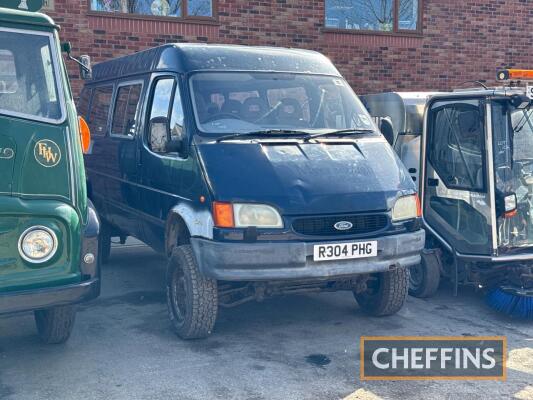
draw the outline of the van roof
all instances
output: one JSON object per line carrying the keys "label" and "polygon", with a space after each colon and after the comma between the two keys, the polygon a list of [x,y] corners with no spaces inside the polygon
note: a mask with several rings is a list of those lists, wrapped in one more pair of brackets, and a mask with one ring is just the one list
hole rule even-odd
{"label": "van roof", "polygon": [[11,9],[5,8],[0,7],[0,25],[4,26],[8,24],[11,27],[20,27],[17,25],[25,25],[42,27],[54,29],[59,29],[59,26],[48,16],[44,14],[37,12],[31,12]]}
{"label": "van roof", "polygon": [[233,45],[196,44],[188,43],[176,43],[161,46],[123,57],[96,64],[93,69],[93,81],[99,81],[145,73],[164,71],[170,71],[184,73],[195,71],[265,71],[288,72],[303,72],[339,76],[341,75],[328,58],[316,51],[271,47],[260,47]]}

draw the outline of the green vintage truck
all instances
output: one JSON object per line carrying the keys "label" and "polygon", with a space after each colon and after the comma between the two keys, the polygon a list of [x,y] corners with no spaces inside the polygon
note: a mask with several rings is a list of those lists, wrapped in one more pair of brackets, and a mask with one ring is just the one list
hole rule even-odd
{"label": "green vintage truck", "polygon": [[[100,289],[98,250],[99,220],[93,207],[87,199],[82,147],[89,148],[90,134],[84,121],[78,118],[71,91],[65,64],[61,56],[62,47],[58,35],[59,28],[48,16],[36,12],[42,5],[42,0],[0,0],[0,314],[34,311],[37,329],[42,340],[47,343],[60,343],[67,340],[74,324],[75,304],[98,296]],[[83,66],[84,75],[90,72],[90,67]],[[70,46],[66,45],[62,49],[69,50]]]}

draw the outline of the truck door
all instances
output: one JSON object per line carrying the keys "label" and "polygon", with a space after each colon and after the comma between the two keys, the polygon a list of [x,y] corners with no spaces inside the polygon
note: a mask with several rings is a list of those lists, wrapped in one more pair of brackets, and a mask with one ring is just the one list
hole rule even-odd
{"label": "truck door", "polygon": [[424,147],[425,151],[425,172],[422,196],[425,222],[458,253],[480,255],[491,255],[493,249],[491,223],[492,219],[487,156],[487,130],[485,102],[480,99],[468,99],[463,98],[452,100],[434,100],[429,106]]}

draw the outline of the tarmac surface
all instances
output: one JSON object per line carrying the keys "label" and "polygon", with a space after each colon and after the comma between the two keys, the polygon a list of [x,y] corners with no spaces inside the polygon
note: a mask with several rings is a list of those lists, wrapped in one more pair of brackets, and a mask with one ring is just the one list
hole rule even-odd
{"label": "tarmac surface", "polygon": [[[225,399],[277,399],[281,400],[326,399],[364,400],[387,399],[533,399],[533,324],[500,316],[485,306],[481,295],[463,288],[455,298],[448,287],[442,287],[435,298],[427,300],[411,298],[397,315],[384,318],[373,318],[363,315],[349,292],[297,295],[267,299],[262,303],[249,303],[233,309],[222,309],[213,335],[206,340],[182,341],[172,332],[167,315],[164,288],[165,260],[145,246],[127,245],[113,248],[109,265],[104,266],[102,296],[89,304],[80,306],[74,331],[67,345],[43,346],[36,337],[32,314],[0,318],[0,399],[132,399]],[[507,381],[406,381],[360,382],[359,377],[359,338],[364,335],[482,335],[486,336],[503,335],[508,337],[509,357]]]}

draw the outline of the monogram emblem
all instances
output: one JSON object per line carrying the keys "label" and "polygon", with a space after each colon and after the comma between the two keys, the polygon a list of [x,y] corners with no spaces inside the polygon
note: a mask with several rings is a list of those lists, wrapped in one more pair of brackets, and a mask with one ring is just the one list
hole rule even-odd
{"label": "monogram emblem", "polygon": [[353,224],[351,222],[347,221],[340,221],[333,225],[336,230],[343,231],[351,229],[353,226]]}
{"label": "monogram emblem", "polygon": [[27,0],[21,0],[19,5],[18,8],[24,10],[28,10],[29,8],[27,2]]}
{"label": "monogram emblem", "polygon": [[54,142],[50,140],[45,139],[40,141],[36,143],[34,150],[35,159],[36,159],[38,163],[45,167],[54,167],[58,165],[61,159],[61,152],[59,146]]}
{"label": "monogram emblem", "polygon": [[0,146],[0,159],[9,159],[13,158],[15,153],[13,149],[11,148],[1,148]]}

